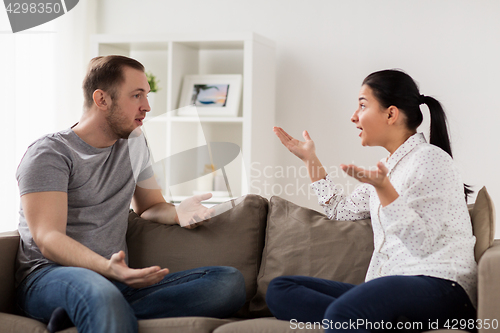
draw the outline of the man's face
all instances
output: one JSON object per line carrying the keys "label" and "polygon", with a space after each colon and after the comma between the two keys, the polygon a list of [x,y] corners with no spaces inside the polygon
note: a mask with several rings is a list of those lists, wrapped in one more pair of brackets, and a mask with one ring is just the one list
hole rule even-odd
{"label": "man's face", "polygon": [[150,89],[147,78],[144,72],[128,67],[123,67],[123,74],[125,79],[123,83],[118,87],[116,97],[112,102],[112,104],[106,116],[106,120],[109,128],[117,138],[122,138],[127,139],[132,131],[143,124],[146,113],[150,111],[147,95],[150,91]]}

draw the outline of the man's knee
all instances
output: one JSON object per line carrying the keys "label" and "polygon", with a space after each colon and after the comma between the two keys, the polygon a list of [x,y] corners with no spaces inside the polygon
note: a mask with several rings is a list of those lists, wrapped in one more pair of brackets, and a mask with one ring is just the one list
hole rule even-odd
{"label": "man's knee", "polygon": [[74,303],[83,308],[87,307],[91,308],[95,311],[104,311],[108,312],[120,307],[120,304],[128,303],[116,286],[103,276],[93,271],[84,268],[68,267],[66,272],[63,274],[65,279],[61,279],[61,283],[65,285],[66,293],[76,302]]}
{"label": "man's knee", "polygon": [[228,267],[224,266],[219,268],[223,283],[222,291],[226,298],[232,300],[235,304],[239,304],[239,307],[243,306],[246,300],[246,294],[245,281],[242,273],[237,269],[233,267]]}

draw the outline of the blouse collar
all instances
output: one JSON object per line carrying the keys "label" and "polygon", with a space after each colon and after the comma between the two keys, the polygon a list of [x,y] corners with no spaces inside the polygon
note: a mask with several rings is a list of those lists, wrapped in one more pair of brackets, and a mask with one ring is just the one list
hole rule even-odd
{"label": "blouse collar", "polygon": [[417,146],[423,143],[427,142],[423,134],[424,133],[416,133],[410,137],[400,146],[397,149],[394,153],[387,158],[385,164],[388,169],[390,173],[400,160],[409,153]]}

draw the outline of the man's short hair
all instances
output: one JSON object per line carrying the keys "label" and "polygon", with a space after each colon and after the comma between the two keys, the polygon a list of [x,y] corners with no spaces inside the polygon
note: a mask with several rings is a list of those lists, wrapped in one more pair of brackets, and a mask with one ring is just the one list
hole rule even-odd
{"label": "man's short hair", "polygon": [[84,102],[84,109],[87,110],[93,105],[93,94],[95,90],[100,89],[108,93],[113,101],[118,97],[118,87],[124,82],[123,67],[130,67],[144,72],[145,68],[141,63],[134,59],[119,55],[97,56],[90,61],[86,75],[83,82]]}

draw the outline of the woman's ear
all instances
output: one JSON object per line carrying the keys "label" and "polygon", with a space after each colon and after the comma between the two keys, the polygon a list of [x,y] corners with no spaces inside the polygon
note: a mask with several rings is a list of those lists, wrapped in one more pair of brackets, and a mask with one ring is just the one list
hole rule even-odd
{"label": "woman's ear", "polygon": [[399,119],[400,115],[400,110],[395,106],[391,106],[386,110],[387,120],[388,124],[391,125],[395,123]]}

